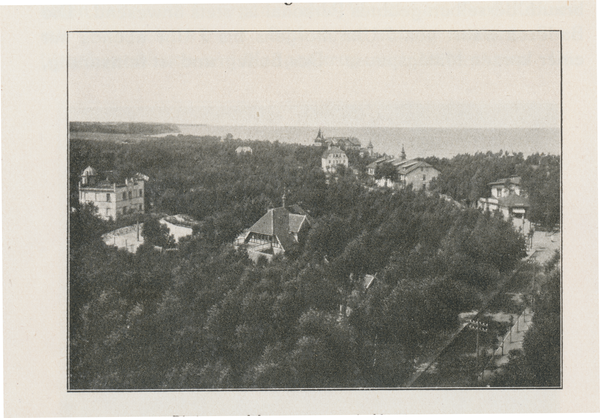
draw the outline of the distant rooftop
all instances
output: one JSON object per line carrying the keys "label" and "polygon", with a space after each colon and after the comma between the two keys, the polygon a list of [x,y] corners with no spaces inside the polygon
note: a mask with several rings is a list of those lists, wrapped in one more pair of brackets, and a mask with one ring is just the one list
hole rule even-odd
{"label": "distant rooftop", "polygon": [[488,183],[488,186],[503,185],[507,183],[516,185],[520,185],[521,183],[521,177],[519,176],[512,176],[512,177],[500,179],[496,181]]}

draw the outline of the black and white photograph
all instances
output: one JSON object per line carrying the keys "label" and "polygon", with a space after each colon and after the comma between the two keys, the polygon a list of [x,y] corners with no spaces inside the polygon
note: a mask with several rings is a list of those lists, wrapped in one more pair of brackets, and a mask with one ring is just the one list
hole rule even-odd
{"label": "black and white photograph", "polygon": [[8,417],[171,416],[354,416],[430,414],[507,414],[600,412],[598,237],[598,191],[596,3],[583,0],[567,2],[443,2],[25,6],[0,9],[1,60],[4,414]]}
{"label": "black and white photograph", "polygon": [[561,31],[379,31],[313,31],[69,32],[68,37],[69,195],[69,390],[247,389],[561,387]]}

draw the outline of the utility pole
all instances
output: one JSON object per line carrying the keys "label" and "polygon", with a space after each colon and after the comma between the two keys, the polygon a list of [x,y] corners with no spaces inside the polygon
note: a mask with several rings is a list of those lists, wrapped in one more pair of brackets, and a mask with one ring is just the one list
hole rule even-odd
{"label": "utility pole", "polygon": [[477,328],[476,335],[476,371],[478,371],[479,367],[479,328]]}
{"label": "utility pole", "polygon": [[476,372],[476,376],[478,376],[479,366],[479,332],[487,332],[488,324],[481,321],[474,320],[470,320],[467,326],[471,329],[476,331],[476,366],[475,364]]}
{"label": "utility pole", "polygon": [[535,262],[533,264],[534,270],[532,284],[532,311],[535,312],[535,305],[536,293],[535,289],[536,285],[536,280],[537,268]]}
{"label": "utility pole", "polygon": [[375,347],[374,354],[373,367],[377,366],[376,365],[377,357],[377,340],[378,336],[376,333],[375,340]]}

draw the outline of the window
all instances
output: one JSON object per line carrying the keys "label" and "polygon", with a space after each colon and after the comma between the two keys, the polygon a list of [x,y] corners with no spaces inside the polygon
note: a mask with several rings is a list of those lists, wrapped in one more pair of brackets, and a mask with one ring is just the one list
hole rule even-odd
{"label": "window", "polygon": [[132,191],[129,191],[129,199],[132,199]]}
{"label": "window", "polygon": [[125,192],[123,192],[123,200],[126,200],[127,198],[127,193]]}
{"label": "window", "polygon": [[[109,202],[111,201],[111,197],[110,193],[107,193],[106,196],[106,201]],[[107,210],[108,212],[108,209]]]}
{"label": "window", "polygon": [[108,218],[109,214],[109,209],[107,208],[105,212],[107,213],[105,213]]}
{"label": "window", "polygon": [[139,197],[143,197],[143,190],[140,189],[139,192]]}
{"label": "window", "polygon": [[423,177],[423,181],[426,181],[426,176],[424,173]]}
{"label": "window", "polygon": [[142,208],[142,204],[139,204],[139,209],[141,212]]}

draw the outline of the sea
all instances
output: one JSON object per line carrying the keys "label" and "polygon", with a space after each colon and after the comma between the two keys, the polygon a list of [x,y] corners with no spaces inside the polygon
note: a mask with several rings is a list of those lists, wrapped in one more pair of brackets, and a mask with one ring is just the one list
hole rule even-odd
{"label": "sea", "polygon": [[256,140],[307,145],[312,145],[320,128],[325,137],[357,137],[365,149],[371,141],[376,153],[399,156],[403,146],[408,158],[413,158],[433,156],[440,158],[450,158],[458,154],[474,154],[478,152],[498,152],[521,153],[525,156],[537,153],[560,155],[561,149],[561,131],[557,128],[427,128],[387,127],[337,127],[317,126],[313,127],[299,126],[228,126],[183,124],[178,126],[183,135],[226,137],[230,133],[235,139]]}

